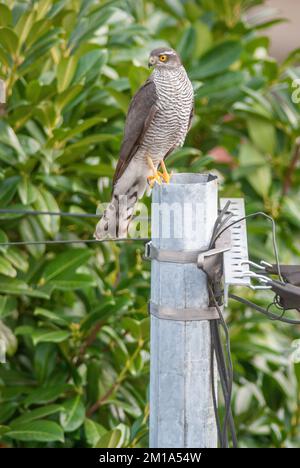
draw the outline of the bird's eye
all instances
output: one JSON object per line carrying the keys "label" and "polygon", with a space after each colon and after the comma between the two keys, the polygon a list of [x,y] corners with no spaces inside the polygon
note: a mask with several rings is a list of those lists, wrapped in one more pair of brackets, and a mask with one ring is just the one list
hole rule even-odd
{"label": "bird's eye", "polygon": [[167,55],[161,55],[160,54],[159,59],[161,62],[166,62],[167,60]]}

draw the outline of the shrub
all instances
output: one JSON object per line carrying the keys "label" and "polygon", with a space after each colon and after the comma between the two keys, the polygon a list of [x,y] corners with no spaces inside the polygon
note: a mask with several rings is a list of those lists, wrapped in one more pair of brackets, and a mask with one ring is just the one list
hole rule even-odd
{"label": "shrub", "polygon": [[[185,146],[170,157],[169,164],[177,171],[217,171],[222,181],[222,196],[244,196],[248,212],[262,210],[274,216],[278,225],[279,246],[282,261],[297,263],[300,250],[298,232],[300,225],[299,196],[299,105],[291,100],[298,95],[294,80],[299,78],[298,49],[282,63],[277,63],[268,53],[269,39],[260,32],[271,22],[249,25],[243,16],[246,7],[257,2],[237,0],[142,1],[33,0],[29,1],[5,1],[0,4],[0,76],[6,82],[8,101],[0,126],[0,205],[2,209],[50,210],[77,213],[96,213],[97,203],[109,201],[110,185],[122,136],[125,116],[131,96],[148,75],[146,66],[149,50],[161,44],[169,44],[180,52],[194,85],[196,98],[196,116]],[[0,333],[8,349],[8,362],[0,367],[1,402],[0,411],[0,433],[3,446],[30,447],[48,446],[87,447],[146,447],[147,437],[149,363],[147,301],[149,294],[149,272],[141,257],[141,242],[89,244],[83,241],[92,237],[96,219],[0,214],[0,241],[82,240],[82,243],[15,246],[0,246]],[[286,447],[299,445],[300,392],[300,365],[291,360],[291,340],[298,335],[293,328],[270,322],[232,303],[227,318],[230,328],[235,375],[233,408],[241,447]],[[273,260],[270,226],[263,219],[249,221],[249,245],[253,259]],[[255,294],[255,300],[264,306],[271,300],[267,293]],[[252,292],[243,290],[243,295],[252,298]]]}

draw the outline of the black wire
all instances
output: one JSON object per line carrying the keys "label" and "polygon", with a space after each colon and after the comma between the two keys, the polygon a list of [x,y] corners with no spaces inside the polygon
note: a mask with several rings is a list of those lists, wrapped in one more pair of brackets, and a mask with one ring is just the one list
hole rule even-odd
{"label": "black wire", "polygon": [[[228,440],[227,427],[228,421],[232,437],[233,445],[234,449],[237,447],[237,443],[233,418],[230,404],[231,396],[230,382],[228,374],[226,370],[226,365],[223,351],[221,343],[220,335],[217,320],[212,320],[210,324],[211,333],[212,341],[213,348],[216,355],[219,375],[224,399],[226,413],[224,418],[223,429],[220,437],[219,435],[220,447],[223,448],[228,448],[229,443]],[[216,412],[218,411],[215,404],[214,408]],[[215,420],[219,421],[219,416],[217,416]]]}
{"label": "black wire", "polygon": [[277,244],[276,235],[276,225],[274,219],[269,215],[263,212],[255,212],[238,219],[233,222],[229,224],[215,236],[213,240],[213,244],[215,244],[216,240],[228,229],[232,226],[246,219],[257,216],[259,215],[264,217],[271,221],[272,225],[272,239],[277,269],[278,275],[280,279],[281,282],[284,283],[284,281],[281,274],[281,270],[279,260],[278,248]]}
{"label": "black wire", "polygon": [[0,215],[3,214],[12,214],[29,215],[33,216],[44,215],[56,216],[67,217],[90,218],[99,218],[100,214],[79,213],[63,212],[58,212],[39,210],[32,210],[10,209],[0,209]]}
{"label": "black wire", "polygon": [[220,419],[218,415],[217,399],[216,395],[215,380],[214,359],[214,355],[216,351],[215,349],[214,342],[213,329],[212,331],[211,322],[213,321],[210,321],[210,334],[211,338],[210,355],[210,373],[212,389],[212,395],[214,412],[217,428],[219,444],[222,448],[222,436]]}
{"label": "black wire", "polygon": [[[228,448],[229,444],[227,428],[229,424],[232,439],[233,447],[237,447],[237,440],[235,430],[234,422],[231,409],[231,403],[233,379],[233,369],[231,357],[229,332],[220,307],[214,294],[213,285],[208,278],[208,287],[210,295],[219,314],[219,320],[214,320],[210,321],[211,344],[211,353],[216,355],[218,370],[224,399],[225,413],[222,431],[217,405],[215,392],[214,377],[213,371],[211,369],[213,401],[213,405],[218,432],[219,443],[221,448]],[[209,250],[215,246],[215,241],[221,229],[233,215],[232,212],[224,218],[230,204],[229,200],[220,212],[215,222],[209,246]],[[221,342],[219,327],[220,322],[225,334],[228,368],[227,368],[224,354]]]}
{"label": "black wire", "polygon": [[[215,417],[216,422],[218,431],[218,436],[220,448],[228,448],[227,432],[224,438],[224,427],[226,428],[226,425],[221,429],[221,424],[217,404],[215,392],[214,371],[211,376],[212,386],[213,402]],[[216,338],[215,328],[216,320],[212,320],[210,323],[211,345],[211,352],[216,355],[216,359],[219,377],[220,378],[223,395],[226,390],[225,388],[224,381],[225,376],[224,376],[219,354],[219,348],[217,347]],[[226,407],[226,401],[227,397],[224,396],[225,404]]]}
{"label": "black wire", "polygon": [[284,323],[296,325],[300,325],[300,321],[283,317],[268,311],[267,310],[248,300],[235,295],[230,293],[229,296],[230,298],[239,302],[256,310],[269,318],[273,320],[276,320]]}
{"label": "black wire", "polygon": [[85,243],[90,244],[94,243],[115,242],[120,242],[139,241],[146,242],[150,239],[146,238],[132,238],[110,238],[98,240],[97,239],[69,240],[56,240],[34,241],[16,241],[0,242],[0,246],[15,246],[38,245],[43,245],[64,244],[70,244]]}
{"label": "black wire", "polygon": [[214,339],[214,346],[218,363],[219,372],[225,404],[225,412],[222,435],[222,445],[228,448],[227,426],[229,422],[232,438],[233,446],[237,448],[237,442],[231,408],[232,387],[233,381],[233,368],[231,356],[229,332],[220,307],[217,302],[212,286],[209,281],[208,285],[209,291],[219,315],[220,319],[219,321],[225,333],[226,345],[226,350],[228,365],[227,369],[225,359],[223,352],[217,322],[216,320],[211,321],[211,328]]}
{"label": "black wire", "polygon": [[[223,216],[226,214],[227,210],[230,205],[230,203],[232,202],[228,201],[223,208],[219,213],[215,222],[214,225],[210,243],[213,244],[213,240],[217,232],[217,231],[224,222],[224,221],[222,221]],[[226,219],[225,221],[231,218],[233,215],[233,213],[230,213]]]}
{"label": "black wire", "polygon": [[[0,246],[14,246],[37,245],[42,245],[65,244],[71,244],[84,243],[89,244],[107,242],[115,242],[136,241],[140,241],[145,242],[149,241],[149,238],[108,238],[100,240],[94,239],[78,240],[80,239],[72,240],[55,240],[33,241],[14,241],[0,242]],[[35,216],[42,215],[59,216],[64,217],[87,218],[99,218],[100,214],[78,213],[63,212],[59,211],[59,212],[40,210],[33,210],[11,209],[0,209],[0,214],[10,214],[31,215]]]}

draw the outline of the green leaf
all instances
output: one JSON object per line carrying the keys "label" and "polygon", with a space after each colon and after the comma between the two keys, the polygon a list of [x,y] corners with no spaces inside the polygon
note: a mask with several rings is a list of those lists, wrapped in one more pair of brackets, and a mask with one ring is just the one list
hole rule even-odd
{"label": "green leaf", "polygon": [[71,164],[68,168],[69,171],[77,172],[91,176],[97,177],[112,177],[114,172],[112,167],[110,165],[106,164],[94,164],[96,165],[85,164],[81,163],[83,164]]}
{"label": "green leaf", "polygon": [[24,13],[20,16],[20,18],[15,27],[15,30],[18,36],[19,42],[21,46],[26,40],[33,26],[34,22],[36,18],[36,11],[32,10],[31,11]]}
{"label": "green leaf", "polygon": [[17,50],[19,41],[18,42],[18,37],[12,29],[5,27],[0,27],[0,45],[8,52],[14,56]]}
{"label": "green leaf", "polygon": [[246,177],[248,181],[257,193],[263,197],[263,198],[267,197],[272,181],[271,169],[265,158],[254,146],[249,143],[245,143],[241,145],[239,157],[241,167],[244,167],[248,169],[248,173]]}
{"label": "green leaf", "polygon": [[84,87],[80,85],[76,85],[68,88],[62,93],[56,97],[55,106],[56,107],[58,112],[62,112],[64,108],[74,101],[77,96],[82,92],[83,88]]}
{"label": "green leaf", "polygon": [[262,382],[262,388],[263,394],[265,398],[267,406],[276,411],[281,407],[281,402],[286,396],[285,392],[279,381],[274,377],[268,374],[264,374]]}
{"label": "green leaf", "polygon": [[130,101],[128,94],[123,93],[113,88],[108,88],[108,90],[110,94],[114,99],[121,110],[122,110],[124,114],[127,114],[128,109]]}
{"label": "green leaf", "polygon": [[210,76],[219,74],[223,72],[228,69],[230,65],[231,65],[239,59],[242,52],[242,47],[239,41],[227,41],[217,45],[204,54],[199,60],[197,64],[191,69],[190,76],[192,79],[199,80],[210,77]]}
{"label": "green leaf", "polygon": [[[50,31],[45,33],[41,38],[33,44],[27,52],[26,57],[23,63],[19,66],[18,70],[19,74],[23,75],[31,70],[31,71],[41,65],[41,63],[39,63],[39,59],[43,59],[54,45],[59,42],[61,29],[53,27]],[[36,41],[36,38],[32,39]],[[34,28],[31,29],[34,31]]]}
{"label": "green leaf", "polygon": [[9,421],[16,411],[18,406],[18,403],[15,401],[10,401],[8,402],[2,402],[0,406],[0,423],[4,423],[8,421]]}
{"label": "green leaf", "polygon": [[82,123],[69,130],[60,133],[57,139],[61,142],[64,142],[92,127],[100,123],[102,123],[106,121],[106,119],[102,117],[92,117],[94,118],[87,119]]}
{"label": "green leaf", "polygon": [[53,405],[50,405],[28,411],[24,413],[10,422],[10,426],[14,429],[16,427],[21,423],[24,424],[24,423],[28,423],[35,420],[44,418],[45,417],[54,414],[63,410],[63,407],[59,405],[51,404]]}
{"label": "green leaf", "polygon": [[19,270],[23,272],[27,272],[28,268],[28,263],[27,259],[26,254],[13,247],[10,247],[8,251],[6,252],[6,256],[7,260],[11,262],[12,265]]}
{"label": "green leaf", "polygon": [[[54,197],[50,192],[45,189],[40,188],[38,191],[36,188],[36,200],[34,204],[35,209],[42,211],[59,212],[59,207]],[[59,232],[60,222],[60,217],[51,215],[40,215],[39,218],[41,224],[47,233],[53,236]]]}
{"label": "green leaf", "polygon": [[85,434],[87,442],[90,446],[95,447],[101,437],[107,432],[105,428],[96,422],[91,419],[85,419],[84,424]]}
{"label": "green leaf", "polygon": [[74,398],[63,403],[64,409],[60,416],[60,422],[65,432],[72,432],[79,428],[83,423],[85,419],[85,407],[80,396],[79,395]]}
{"label": "green leaf", "polygon": [[236,71],[230,71],[225,73],[220,76],[218,76],[211,78],[200,87],[196,92],[196,99],[201,98],[212,98],[219,99],[222,95],[225,99],[228,92],[233,89],[238,92],[238,88],[244,83],[244,77],[243,73]]}
{"label": "green leaf", "polygon": [[34,390],[24,399],[24,403],[27,407],[33,404],[44,404],[49,403],[58,399],[59,398],[64,398],[64,394],[69,388],[65,383],[61,383],[54,386],[40,387]]}
{"label": "green leaf", "polygon": [[63,58],[61,58],[57,68],[57,80],[58,92],[61,93],[67,89],[69,85],[70,85],[75,73],[77,66],[78,60],[76,56],[75,55],[71,55],[71,56]]}
{"label": "green leaf", "polygon": [[282,210],[282,216],[286,219],[293,225],[299,228],[300,226],[300,216],[298,198],[298,194],[296,199],[295,200],[289,196],[285,196],[283,201]]}
{"label": "green leaf", "polygon": [[[5,232],[1,229],[0,232],[0,243],[1,244],[2,243],[6,243],[8,242],[8,238]],[[6,253],[8,248],[8,246],[3,245],[1,246],[0,244],[0,248],[0,251],[4,253]]]}
{"label": "green leaf", "polygon": [[1,351],[3,351],[9,356],[13,356],[15,353],[17,349],[18,343],[16,338],[11,329],[5,325],[1,320],[0,322],[0,339],[1,341],[4,345],[4,350]]}
{"label": "green leaf", "polygon": [[15,176],[8,178],[1,183],[0,184],[0,204],[1,208],[5,207],[11,200],[14,196],[17,190],[17,188],[19,181],[19,177]]}
{"label": "green leaf", "polygon": [[101,48],[89,51],[82,56],[81,56],[79,60],[77,69],[74,78],[74,82],[78,82],[83,79],[88,77],[88,74],[92,71],[96,72],[99,77],[101,70],[107,59],[107,55],[106,51]]}
{"label": "green leaf", "polygon": [[32,422],[16,424],[14,428],[6,432],[5,436],[16,440],[25,441],[50,442],[58,441],[60,442],[64,442],[64,436],[63,432],[61,428],[57,423],[50,421],[42,420]]}
{"label": "green leaf", "polygon": [[23,177],[19,183],[18,186],[18,191],[21,201],[24,205],[29,205],[35,201],[37,196],[37,192],[35,188],[29,179],[29,177]]}
{"label": "green leaf", "polygon": [[10,430],[9,426],[0,425],[0,436],[4,435],[4,434]]}
{"label": "green leaf", "polygon": [[7,296],[2,296],[4,295],[0,296],[0,319],[3,319],[8,316],[12,316],[14,313],[16,309],[16,302],[15,298]]}
{"label": "green leaf", "polygon": [[198,58],[202,55],[209,49],[210,49],[213,43],[213,36],[211,31],[208,25],[204,22],[200,21],[196,21],[193,25],[195,29],[196,33],[196,40],[194,52],[193,57]]}
{"label": "green leaf", "polygon": [[57,352],[58,350],[56,345],[52,343],[40,343],[35,347],[34,354],[34,372],[37,379],[40,385],[42,385],[49,381],[51,375],[55,369],[57,364]]}
{"label": "green leaf", "polygon": [[70,291],[78,289],[88,288],[96,285],[96,282],[92,276],[85,274],[72,274],[63,278],[58,278],[51,280],[51,284],[53,284],[54,285],[56,289],[63,291]]}
{"label": "green leaf", "polygon": [[121,324],[127,332],[128,331],[129,331],[133,338],[138,339],[141,335],[140,322],[137,320],[132,319],[134,318],[128,317],[124,317],[122,320]]}
{"label": "green leaf", "polygon": [[2,120],[0,120],[0,141],[14,150],[18,156],[20,162],[24,162],[26,159],[26,154],[23,149],[17,136],[12,127],[7,124],[8,123]]}
{"label": "green leaf", "polygon": [[107,317],[117,313],[121,311],[125,308],[131,304],[127,298],[116,298],[116,300],[109,298],[101,299],[101,303],[96,307],[82,320],[81,327],[83,331],[87,331],[91,327],[97,322],[101,320],[105,320]]}
{"label": "green leaf", "polygon": [[34,245],[28,245],[27,248],[29,252],[34,256],[32,257],[38,258],[42,256],[45,251],[45,244],[42,243],[43,240],[45,240],[43,232],[39,222],[35,217],[29,217],[23,219],[20,223],[20,232],[22,241],[27,242],[33,241],[34,242],[41,242],[40,244]]}
{"label": "green leaf", "polygon": [[34,344],[35,345],[42,342],[59,343],[60,343],[68,339],[71,334],[70,332],[63,330],[51,331],[53,330],[40,329],[42,330],[34,330],[31,336]]}
{"label": "green leaf", "polygon": [[73,249],[66,252],[57,255],[55,259],[50,262],[46,267],[43,276],[44,281],[48,282],[58,277],[62,277],[63,273],[65,275],[67,271],[74,271],[80,266],[84,264],[89,259],[91,255],[91,251],[87,249]]}
{"label": "green leaf", "polygon": [[47,318],[52,322],[59,324],[57,325],[67,326],[69,325],[70,319],[63,316],[62,313],[57,312],[48,310],[40,307],[37,307],[34,311],[34,315],[37,316],[41,316]]}
{"label": "green leaf", "polygon": [[12,67],[11,66],[11,58],[9,54],[0,46],[0,64],[1,62],[8,68]]}
{"label": "green leaf", "polygon": [[255,118],[252,117],[247,120],[247,124],[249,133],[251,139],[258,149],[265,153],[269,153],[269,154],[273,155],[275,150],[276,144],[276,132],[275,128],[273,124],[263,119]]}
{"label": "green leaf", "polygon": [[121,446],[120,443],[122,438],[122,434],[121,430],[117,429],[115,429],[108,432],[102,436],[101,437],[99,441],[96,445],[95,448],[118,448]]}
{"label": "green leaf", "polygon": [[49,298],[48,294],[40,290],[34,288],[30,286],[26,283],[20,280],[16,279],[10,279],[0,278],[0,292],[6,294],[19,295],[23,295],[31,297],[42,298]]}
{"label": "green leaf", "polygon": [[191,58],[193,56],[195,48],[196,40],[197,37],[195,28],[192,26],[188,26],[185,30],[178,45],[177,50],[180,56],[184,62]]}
{"label": "green leaf", "polygon": [[12,277],[12,278],[16,277],[17,273],[15,269],[7,259],[0,256],[0,274],[2,274],[6,276]]}
{"label": "green leaf", "polygon": [[9,8],[5,5],[1,3],[0,6],[0,26],[8,26],[11,24],[12,20],[12,14]]}
{"label": "green leaf", "polygon": [[141,335],[144,340],[148,340],[150,336],[150,319],[147,317],[141,321],[140,324],[141,331]]}

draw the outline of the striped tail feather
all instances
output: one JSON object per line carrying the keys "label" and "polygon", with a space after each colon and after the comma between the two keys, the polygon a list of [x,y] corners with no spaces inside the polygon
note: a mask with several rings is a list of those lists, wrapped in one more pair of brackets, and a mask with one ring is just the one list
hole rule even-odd
{"label": "striped tail feather", "polygon": [[128,228],[134,213],[134,209],[137,199],[137,191],[135,191],[131,194],[127,195],[119,195],[113,194],[111,202],[105,210],[102,217],[98,223],[94,235],[97,240],[101,240],[109,238],[111,239],[126,238],[128,234]]}

